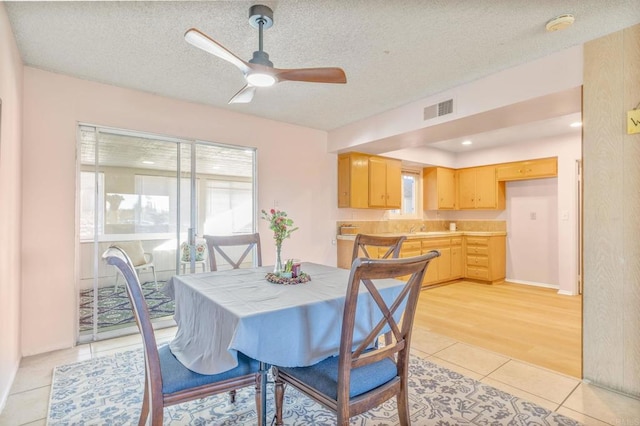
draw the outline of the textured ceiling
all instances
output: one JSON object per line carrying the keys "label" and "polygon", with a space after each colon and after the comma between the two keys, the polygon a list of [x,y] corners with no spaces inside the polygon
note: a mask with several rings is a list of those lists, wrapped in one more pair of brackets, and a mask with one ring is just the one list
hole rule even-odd
{"label": "textured ceiling", "polygon": [[[257,31],[248,24],[248,9],[254,2],[241,1],[73,2],[4,2],[25,65],[91,80],[207,104],[240,112],[324,130],[329,130],[408,103],[510,67],[530,61],[638,23],[640,19],[638,0],[538,0],[534,1],[496,0],[402,0],[348,0],[284,0],[261,2],[274,9],[274,26],[265,31],[264,48],[277,68],[340,66],[346,71],[347,85],[283,82],[271,88],[259,89],[252,103],[228,105],[227,101],[245,84],[241,72],[231,64],[193,47],[184,41],[183,34],[189,27],[197,27],[246,61],[257,48]],[[548,34],[543,27],[548,20],[565,12],[574,14],[577,22],[567,30]]]}

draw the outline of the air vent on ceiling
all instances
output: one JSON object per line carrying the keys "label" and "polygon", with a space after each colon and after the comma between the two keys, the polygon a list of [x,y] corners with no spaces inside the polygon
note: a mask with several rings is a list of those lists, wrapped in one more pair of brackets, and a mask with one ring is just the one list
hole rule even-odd
{"label": "air vent on ceiling", "polygon": [[423,120],[427,120],[449,114],[453,112],[453,99],[449,99],[449,100],[441,102],[437,104],[431,105],[424,108]]}

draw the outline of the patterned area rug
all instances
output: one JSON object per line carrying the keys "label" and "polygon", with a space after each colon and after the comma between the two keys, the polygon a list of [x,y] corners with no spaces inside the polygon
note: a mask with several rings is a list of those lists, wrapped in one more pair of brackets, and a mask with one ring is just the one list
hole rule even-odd
{"label": "patterned area rug", "polygon": [[[98,330],[102,331],[114,328],[135,324],[131,307],[126,291],[126,286],[122,279],[116,290],[113,286],[102,287],[98,289]],[[174,315],[174,301],[160,291],[165,286],[165,281],[158,281],[158,290],[154,281],[150,281],[142,284],[144,295],[148,305],[152,319]],[[93,313],[94,293],[93,289],[81,290],[79,299],[80,321],[80,332],[91,331],[93,327]]]}
{"label": "patterned area rug", "polygon": [[[417,357],[412,357],[410,368],[410,409],[413,424],[443,426],[466,425],[581,425],[578,422]],[[136,424],[139,416],[144,378],[144,367],[142,350],[119,353],[87,361],[55,367],[47,421],[49,425],[123,425]],[[256,425],[256,415],[253,389],[246,388],[238,391],[235,405],[231,404],[226,394],[165,408],[164,425]],[[286,425],[335,425],[335,415],[290,387],[285,392],[284,421]],[[351,419],[351,425],[366,426],[397,425],[398,421],[395,398],[375,409]],[[274,416],[272,386],[269,382],[267,400],[267,425]]]}

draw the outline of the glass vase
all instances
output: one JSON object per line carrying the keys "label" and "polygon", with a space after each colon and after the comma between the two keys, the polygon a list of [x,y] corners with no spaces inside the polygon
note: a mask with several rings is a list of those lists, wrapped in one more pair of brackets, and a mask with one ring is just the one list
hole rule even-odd
{"label": "glass vase", "polygon": [[277,243],[276,248],[276,258],[273,273],[279,276],[284,270],[281,257],[281,245]]}

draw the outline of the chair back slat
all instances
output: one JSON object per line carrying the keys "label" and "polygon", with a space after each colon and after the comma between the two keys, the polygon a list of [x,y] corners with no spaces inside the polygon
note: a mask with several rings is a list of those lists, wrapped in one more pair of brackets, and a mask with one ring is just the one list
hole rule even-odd
{"label": "chair back slat", "polygon": [[152,395],[162,395],[162,378],[160,368],[160,361],[154,332],[148,308],[139,279],[130,259],[124,250],[116,246],[112,246],[105,251],[102,257],[107,263],[114,266],[119,269],[125,279],[128,297],[131,304],[135,319],[142,337],[146,366],[149,373],[147,377],[148,385]]}
{"label": "chair back slat", "polygon": [[[341,339],[338,378],[338,395],[348,396],[350,385],[350,370],[374,363],[386,358],[392,359],[396,363],[398,375],[406,375],[410,344],[411,331],[423,277],[431,260],[441,255],[438,251],[434,250],[422,256],[398,259],[375,259],[357,258],[352,264],[344,307]],[[353,342],[357,305],[363,286],[373,300],[381,318],[361,342]],[[390,304],[386,304],[380,293],[378,280],[394,279],[409,276],[401,291]],[[376,345],[378,337],[387,327],[394,338],[383,347]],[[354,343],[359,345],[353,351]]]}
{"label": "chair back slat", "polygon": [[360,256],[361,251],[367,259],[373,257],[369,254],[368,247],[378,247],[387,248],[387,251],[381,256],[375,256],[378,258],[398,258],[402,244],[406,238],[406,236],[377,236],[362,234],[358,234],[355,239],[352,256],[352,262]]}
{"label": "chair back slat", "polygon": [[[235,269],[238,269],[246,257],[255,246],[257,259],[257,266],[262,266],[260,238],[259,233],[253,234],[247,234],[228,236],[220,236],[204,235],[207,245],[210,258],[210,267],[211,271],[217,271],[216,252]],[[237,260],[233,260],[222,247],[243,246],[247,246],[245,250]]]}

